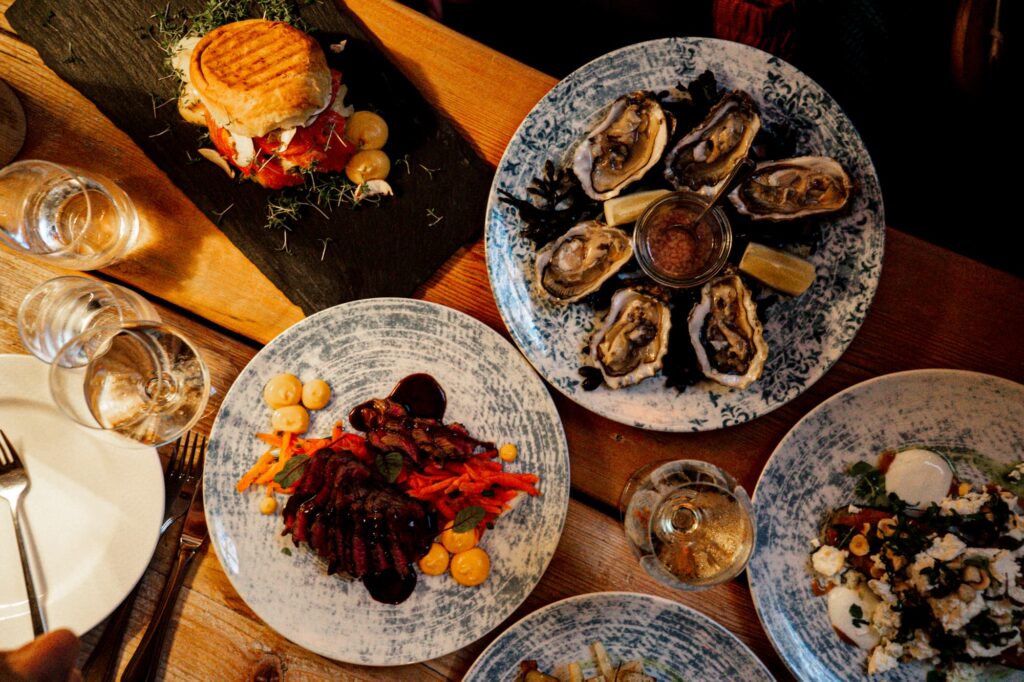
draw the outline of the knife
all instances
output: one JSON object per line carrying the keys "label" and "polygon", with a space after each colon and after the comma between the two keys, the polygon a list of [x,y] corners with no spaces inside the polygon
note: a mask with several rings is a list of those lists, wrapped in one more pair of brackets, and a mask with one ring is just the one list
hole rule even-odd
{"label": "knife", "polygon": [[171,614],[188,566],[191,560],[206,541],[208,534],[203,502],[202,485],[200,481],[193,495],[182,529],[174,564],[157,604],[156,609],[139,645],[128,664],[121,678],[121,682],[142,682],[154,679],[158,666]]}

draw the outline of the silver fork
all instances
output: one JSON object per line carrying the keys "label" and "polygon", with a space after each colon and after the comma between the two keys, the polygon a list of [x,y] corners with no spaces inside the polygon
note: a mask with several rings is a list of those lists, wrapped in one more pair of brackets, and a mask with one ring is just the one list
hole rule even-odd
{"label": "silver fork", "polygon": [[198,451],[197,461],[191,461],[197,469],[195,478],[186,481],[180,494],[190,496],[187,514],[179,537],[177,554],[171,572],[166,581],[150,621],[137,648],[126,666],[120,682],[147,682],[155,677],[167,629],[176,596],[183,581],[188,564],[207,539],[206,524],[202,496],[201,480],[207,440],[203,438],[194,450]]}
{"label": "silver fork", "polygon": [[[187,509],[192,495],[185,490],[185,484],[191,480],[193,488],[202,470],[201,449],[205,448],[205,439],[190,433],[177,441],[164,473],[165,495],[165,515],[160,530],[161,537]],[[108,682],[114,679],[118,657],[125,630],[129,622],[134,601],[141,584],[141,580],[110,617],[104,631],[81,671],[84,682]]]}
{"label": "silver fork", "polygon": [[18,545],[34,634],[37,636],[46,633],[46,623],[39,605],[35,590],[29,562],[19,522],[20,501],[23,495],[29,488],[30,482],[24,466],[17,452],[4,432],[0,430],[1,441],[0,446],[0,497],[5,498],[10,506]]}

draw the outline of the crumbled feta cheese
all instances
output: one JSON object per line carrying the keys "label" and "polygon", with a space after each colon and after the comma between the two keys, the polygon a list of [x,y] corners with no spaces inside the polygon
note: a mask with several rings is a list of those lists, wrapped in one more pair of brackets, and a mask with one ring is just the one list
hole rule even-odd
{"label": "crumbled feta cheese", "polygon": [[810,543],[812,547],[812,548],[816,549],[820,547],[821,545],[820,541],[816,538],[812,538]]}
{"label": "crumbled feta cheese", "polygon": [[853,570],[848,570],[843,573],[843,584],[850,589],[857,589],[864,580],[864,576],[859,571]]}
{"label": "crumbled feta cheese", "polygon": [[990,560],[989,570],[993,578],[1006,585],[1015,585],[1020,574],[1020,566],[1008,550],[999,550],[994,558]]}
{"label": "crumbled feta cheese", "polygon": [[928,600],[934,615],[940,622],[946,632],[953,632],[963,627],[987,607],[982,593],[978,591],[972,601],[964,603],[956,593],[940,599],[932,598]]}
{"label": "crumbled feta cheese", "polygon": [[880,580],[870,580],[868,583],[869,588],[884,602],[890,604],[894,604],[896,601],[896,595],[893,593],[891,585],[887,582]]}
{"label": "crumbled feta cheese", "polygon": [[923,594],[928,592],[931,585],[929,576],[922,573],[927,569],[933,568],[935,564],[935,559],[925,553],[920,553],[907,570],[908,581],[914,589]]}
{"label": "crumbled feta cheese", "polygon": [[969,656],[977,658],[990,658],[998,655],[1007,649],[1019,644],[1021,641],[1020,631],[1016,630],[1013,637],[1006,644],[1000,645],[985,646],[982,643],[972,639],[968,639],[966,643],[966,652]]}
{"label": "crumbled feta cheese", "polygon": [[812,556],[812,564],[815,571],[823,576],[830,577],[842,570],[848,553],[846,550],[841,550],[829,545],[824,545],[815,552]]}
{"label": "crumbled feta cheese", "polygon": [[947,562],[951,561],[961,554],[966,547],[966,544],[954,535],[948,533],[940,538],[935,538],[931,546],[923,551],[924,553],[938,561]]}
{"label": "crumbled feta cheese", "polygon": [[940,515],[947,516],[951,516],[954,512],[963,515],[975,514],[979,512],[982,506],[990,501],[990,497],[988,493],[974,492],[969,492],[965,495],[960,497],[949,497],[945,498],[939,502],[940,511]]}
{"label": "crumbled feta cheese", "polygon": [[927,634],[921,630],[916,630],[914,639],[904,644],[904,653],[916,660],[926,660],[938,656],[939,651],[931,646],[929,638]]}
{"label": "crumbled feta cheese", "polygon": [[893,610],[891,604],[882,601],[875,609],[871,618],[871,622],[883,639],[893,636],[899,629],[901,622],[901,616],[899,612]]}
{"label": "crumbled feta cheese", "polygon": [[853,514],[857,514],[861,512],[862,510],[861,508],[856,506],[852,504],[848,506],[848,513]]}
{"label": "crumbled feta cheese", "polygon": [[1014,481],[1021,481],[1024,477],[1024,460],[1015,466],[1007,475],[1007,478]]}
{"label": "crumbled feta cheese", "polygon": [[883,562],[881,552],[876,554],[872,555],[871,554],[872,568],[880,572],[884,577],[886,573],[887,569],[885,563]]}
{"label": "crumbled feta cheese", "polygon": [[897,666],[899,656],[902,655],[902,646],[894,641],[879,645],[872,651],[868,661],[868,675],[881,673],[892,669]]}
{"label": "crumbled feta cheese", "polygon": [[989,611],[989,615],[994,622],[1001,625],[1010,625],[1013,621],[1013,614],[1015,607],[1013,603],[1006,598],[1001,600],[988,602]]}

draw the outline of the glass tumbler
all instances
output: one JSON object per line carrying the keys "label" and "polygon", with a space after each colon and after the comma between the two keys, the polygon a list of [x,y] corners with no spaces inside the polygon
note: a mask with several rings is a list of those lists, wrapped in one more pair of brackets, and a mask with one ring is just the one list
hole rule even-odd
{"label": "glass tumbler", "polygon": [[170,325],[149,321],[135,321],[116,325],[91,327],[69,341],[59,350],[50,366],[49,379],[51,393],[57,405],[66,415],[83,426],[113,432],[145,446],[158,446],[172,441],[192,427],[201,417],[210,394],[211,383],[208,369],[197,348],[178,330]]}
{"label": "glass tumbler", "polygon": [[14,163],[0,170],[0,242],[21,253],[57,265],[76,270],[89,270],[104,267],[124,257],[133,247],[139,232],[138,215],[131,201],[122,189],[110,180],[97,175],[87,175],[73,168],[39,160],[26,160]]}
{"label": "glass tumbler", "polygon": [[693,591],[707,588],[734,578],[744,569],[753,551],[755,540],[752,506],[748,494],[728,473],[711,464],[693,459],[652,463],[636,471],[627,483],[619,500],[627,540],[646,572],[660,582],[673,588]]}
{"label": "glass tumbler", "polygon": [[123,323],[133,320],[161,321],[158,312],[145,298],[130,290],[110,283],[77,276],[63,276],[46,281],[30,291],[22,301],[17,314],[18,329],[24,346],[39,359],[50,363],[64,344],[90,327]]}

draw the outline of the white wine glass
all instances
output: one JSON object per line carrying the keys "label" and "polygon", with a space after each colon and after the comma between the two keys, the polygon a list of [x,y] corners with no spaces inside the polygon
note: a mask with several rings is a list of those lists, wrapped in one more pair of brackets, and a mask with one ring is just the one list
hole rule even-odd
{"label": "white wine glass", "polygon": [[752,506],[746,491],[726,472],[711,464],[695,460],[673,460],[653,463],[639,469],[629,479],[620,498],[620,510],[628,543],[646,572],[661,583],[674,588],[689,591],[705,589],[732,579],[744,569],[754,549],[755,537]]}
{"label": "white wine glass", "polygon": [[114,433],[146,446],[158,446],[172,441],[192,427],[202,415],[211,391],[209,371],[198,350],[180,331],[169,325],[151,321],[134,321],[121,324],[92,327],[71,339],[59,350],[51,364],[49,377],[51,393],[56,403],[65,414],[81,425]]}

